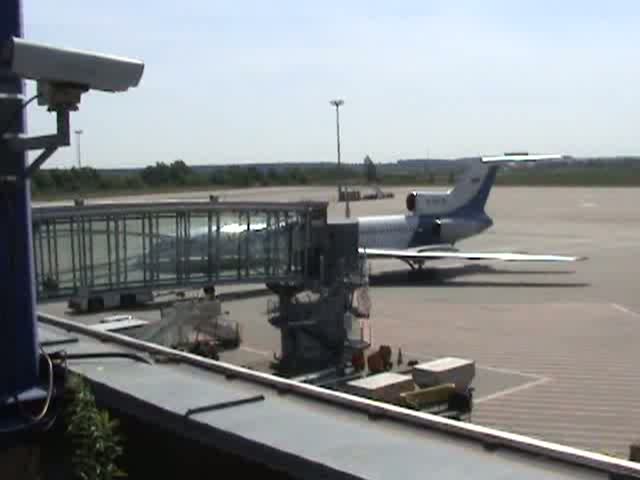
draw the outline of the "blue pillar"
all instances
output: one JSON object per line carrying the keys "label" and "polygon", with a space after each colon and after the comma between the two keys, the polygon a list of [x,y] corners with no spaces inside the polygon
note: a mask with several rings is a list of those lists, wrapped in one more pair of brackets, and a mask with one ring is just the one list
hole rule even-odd
{"label": "blue pillar", "polygon": [[[33,387],[37,383],[38,371],[38,348],[35,312],[35,292],[33,259],[30,184],[10,182],[5,179],[7,175],[19,175],[25,170],[26,154],[11,151],[5,143],[0,140],[0,407],[8,397]],[[0,67],[0,134],[4,134],[9,118],[14,119],[10,132],[25,132],[25,116],[18,108],[23,100],[24,82]],[[0,42],[4,42],[13,36],[22,37],[22,13],[20,0],[0,0]]]}

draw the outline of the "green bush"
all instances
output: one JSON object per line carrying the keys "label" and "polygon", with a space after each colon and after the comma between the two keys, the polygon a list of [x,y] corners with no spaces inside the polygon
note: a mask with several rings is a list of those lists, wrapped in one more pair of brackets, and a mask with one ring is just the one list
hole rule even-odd
{"label": "green bush", "polygon": [[121,437],[117,431],[118,427],[118,421],[111,418],[108,412],[97,408],[93,394],[87,384],[80,377],[72,376],[69,385],[72,396],[66,412],[66,434],[69,438],[72,449],[71,461],[75,475],[81,480],[110,480],[127,475],[116,465],[116,461],[122,454]]}

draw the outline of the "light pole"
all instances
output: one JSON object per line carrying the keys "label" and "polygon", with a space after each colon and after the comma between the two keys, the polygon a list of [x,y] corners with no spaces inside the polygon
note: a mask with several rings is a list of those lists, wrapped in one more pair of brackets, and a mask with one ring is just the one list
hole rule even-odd
{"label": "light pole", "polygon": [[81,150],[80,139],[83,132],[84,131],[80,129],[73,131],[76,135],[77,149],[77,158],[78,168],[80,169],[82,168],[81,159]]}
{"label": "light pole", "polygon": [[341,164],[340,138],[339,115],[339,109],[345,102],[341,99],[335,99],[330,101],[331,105],[335,106],[336,110],[336,122],[337,144],[337,157],[338,167],[340,170]]}
{"label": "light pole", "polygon": [[[338,184],[338,193],[340,197],[342,191],[342,187],[340,182],[342,177],[341,160],[340,137],[339,112],[339,108],[345,103],[342,99],[334,99],[330,101],[330,104],[334,106],[336,110],[336,124],[337,146],[337,153],[338,173],[339,177]],[[347,189],[345,186],[344,194],[346,205],[345,217],[350,218],[350,209]]]}

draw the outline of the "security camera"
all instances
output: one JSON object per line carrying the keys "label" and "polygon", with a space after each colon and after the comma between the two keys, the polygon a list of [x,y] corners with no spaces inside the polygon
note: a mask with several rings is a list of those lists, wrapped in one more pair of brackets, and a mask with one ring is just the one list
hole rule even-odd
{"label": "security camera", "polygon": [[[40,154],[24,171],[13,172],[8,176],[16,180],[28,179],[60,146],[68,146],[70,142],[70,132],[69,117],[71,111],[77,110],[82,94],[89,90],[100,90],[108,92],[121,92],[138,85],[143,74],[144,64],[137,60],[85,51],[61,48],[14,37],[4,43],[0,43],[0,70],[7,70],[19,77],[36,81],[38,104],[48,106],[48,110],[56,113],[56,134],[33,136],[14,135],[7,130],[0,132],[0,148],[6,143],[10,148],[16,151],[43,150]],[[32,100],[21,105],[23,109]]]}
{"label": "security camera", "polygon": [[124,91],[139,84],[144,68],[144,63],[132,59],[73,49],[66,49],[38,43],[14,37],[7,42],[3,47],[0,59],[14,74],[24,78],[38,81],[39,85],[44,84],[52,86],[64,86],[84,91],[92,89],[110,92],[117,92]]}

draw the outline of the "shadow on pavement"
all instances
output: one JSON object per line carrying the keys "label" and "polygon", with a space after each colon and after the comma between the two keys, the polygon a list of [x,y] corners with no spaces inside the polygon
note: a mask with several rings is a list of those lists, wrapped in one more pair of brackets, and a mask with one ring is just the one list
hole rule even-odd
{"label": "shadow on pavement", "polygon": [[475,275],[494,275],[503,277],[517,275],[542,275],[546,276],[563,275],[569,275],[576,272],[569,270],[533,270],[520,269],[516,270],[504,269],[497,269],[491,266],[483,265],[465,265],[461,266],[425,269],[419,272],[407,269],[387,271],[371,274],[369,281],[371,286],[416,286],[420,285],[429,286],[468,287],[519,287],[542,288],[554,287],[565,288],[574,288],[590,286],[585,282],[574,282],[515,280],[511,281],[475,280],[460,280],[460,278]]}

